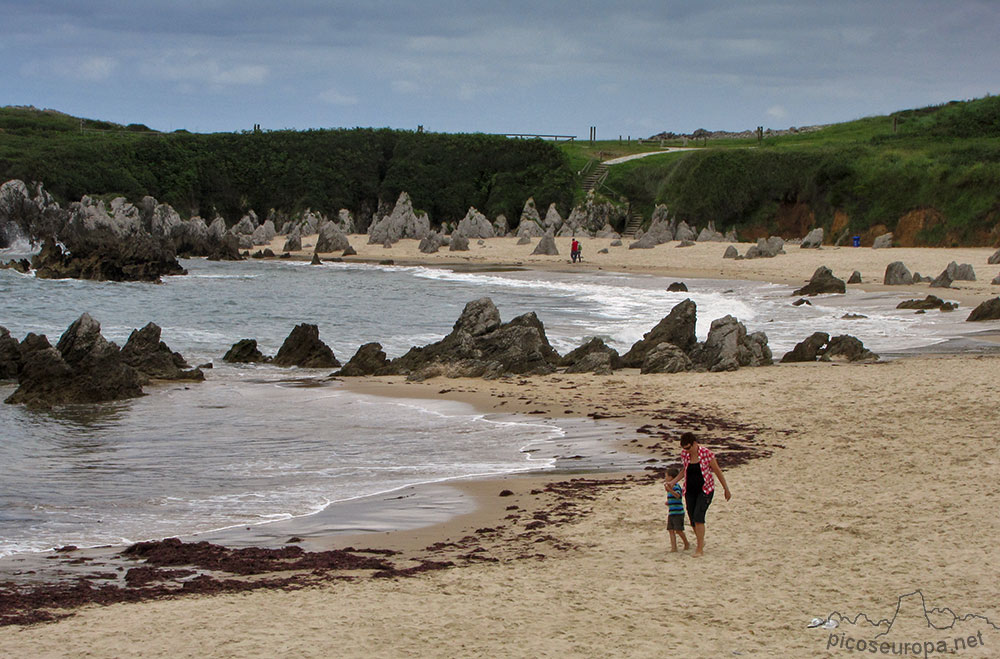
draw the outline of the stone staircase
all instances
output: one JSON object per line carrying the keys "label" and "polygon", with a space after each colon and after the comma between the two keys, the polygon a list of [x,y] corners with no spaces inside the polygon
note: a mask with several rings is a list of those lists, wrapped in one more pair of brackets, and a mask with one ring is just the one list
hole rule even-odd
{"label": "stone staircase", "polygon": [[641,227],[643,220],[642,215],[636,211],[631,211],[625,225],[622,235],[624,237],[632,238]]}

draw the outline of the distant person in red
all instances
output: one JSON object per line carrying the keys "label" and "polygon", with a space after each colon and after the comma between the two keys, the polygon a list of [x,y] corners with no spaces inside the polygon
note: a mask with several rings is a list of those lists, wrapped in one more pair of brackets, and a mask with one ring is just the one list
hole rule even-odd
{"label": "distant person in red", "polygon": [[574,263],[581,259],[581,254],[580,243],[574,238],[571,244],[571,259]]}

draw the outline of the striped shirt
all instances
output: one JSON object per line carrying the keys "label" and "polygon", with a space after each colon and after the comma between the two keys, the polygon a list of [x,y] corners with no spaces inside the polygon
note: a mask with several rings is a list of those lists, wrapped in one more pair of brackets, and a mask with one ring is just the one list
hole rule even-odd
{"label": "striped shirt", "polygon": [[668,506],[668,515],[684,515],[684,508],[682,498],[682,489],[680,484],[674,483],[672,490],[668,494],[667,500]]}

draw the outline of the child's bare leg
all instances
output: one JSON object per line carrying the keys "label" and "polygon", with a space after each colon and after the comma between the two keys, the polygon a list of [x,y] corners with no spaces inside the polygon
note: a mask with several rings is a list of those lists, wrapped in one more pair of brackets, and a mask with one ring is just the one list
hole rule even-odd
{"label": "child's bare leg", "polygon": [[689,541],[688,540],[684,531],[678,531],[677,533],[683,542],[684,544],[684,548],[685,550],[689,549],[690,545]]}
{"label": "child's bare leg", "polygon": [[677,532],[671,529],[669,532],[671,544],[671,552],[678,552],[677,546],[677,542],[676,538]]}

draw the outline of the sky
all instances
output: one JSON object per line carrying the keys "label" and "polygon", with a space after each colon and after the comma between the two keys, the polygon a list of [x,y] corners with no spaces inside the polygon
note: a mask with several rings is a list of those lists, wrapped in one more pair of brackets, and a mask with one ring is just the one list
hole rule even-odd
{"label": "sky", "polygon": [[368,126],[450,132],[561,134],[586,138],[594,125],[598,139],[645,137],[664,131],[775,129],[841,121],[1000,93],[1000,0],[759,0],[560,1],[342,0],[0,0],[0,105],[30,105],[123,124],[141,123],[160,131],[225,132],[252,129],[299,129]]}

